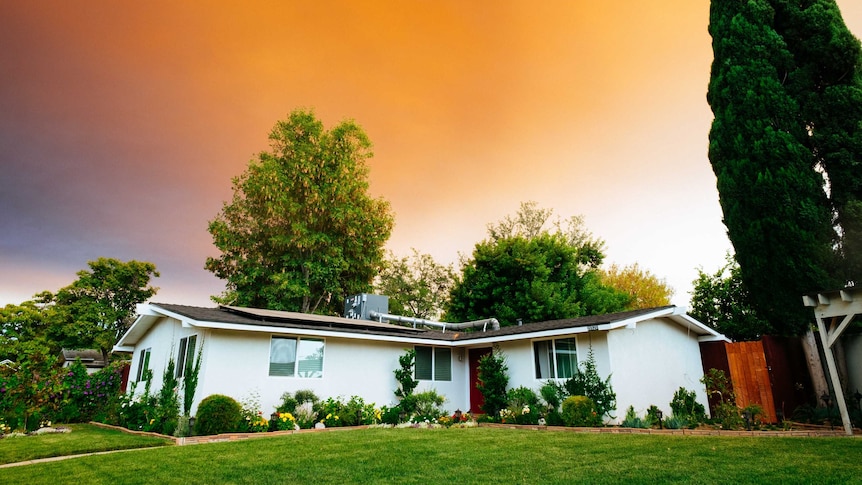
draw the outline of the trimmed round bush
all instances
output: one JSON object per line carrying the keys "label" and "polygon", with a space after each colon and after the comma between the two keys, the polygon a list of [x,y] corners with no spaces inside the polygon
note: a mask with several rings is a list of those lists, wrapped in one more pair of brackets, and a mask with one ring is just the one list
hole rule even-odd
{"label": "trimmed round bush", "polygon": [[563,400],[561,416],[565,425],[573,427],[596,426],[601,425],[601,418],[595,410],[595,404],[588,396],[571,396]]}
{"label": "trimmed round bush", "polygon": [[229,396],[215,394],[209,396],[202,400],[198,407],[194,427],[194,434],[204,436],[236,431],[241,419],[241,407],[239,403]]}

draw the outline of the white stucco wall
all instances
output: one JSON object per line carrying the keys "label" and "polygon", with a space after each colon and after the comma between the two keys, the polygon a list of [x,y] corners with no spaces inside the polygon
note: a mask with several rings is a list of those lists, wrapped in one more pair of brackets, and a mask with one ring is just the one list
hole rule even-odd
{"label": "white stucco wall", "polygon": [[162,386],[163,374],[171,355],[175,352],[172,342],[176,342],[185,335],[180,335],[183,330],[179,321],[168,318],[162,318],[139,342],[135,348],[130,369],[128,389],[135,387],[135,392],[138,396],[144,392],[145,381],[140,382],[134,385],[141,363],[141,350],[151,349],[148,367],[152,372],[152,381],[150,385],[150,393],[156,393]]}
{"label": "white stucco wall", "polygon": [[[136,346],[130,371],[130,387],[137,374],[141,349],[151,348],[149,367],[153,372],[151,394],[162,388],[162,374],[171,356],[176,360],[179,339],[191,335],[197,335],[197,349],[203,347],[201,372],[192,410],[193,415],[201,399],[212,394],[226,394],[240,402],[256,396],[263,414],[269,414],[280,404],[283,393],[305,389],[312,390],[321,399],[342,397],[346,400],[355,395],[379,406],[392,405],[398,402],[393,392],[397,386],[393,371],[398,367],[398,358],[414,344],[401,342],[386,342],[329,337],[325,336],[323,378],[310,378],[269,376],[270,332],[245,332],[188,327],[183,328],[179,321],[163,317]],[[452,381],[420,381],[416,392],[433,389],[447,398],[444,408],[448,410],[465,409],[469,406],[468,381],[469,370],[466,354],[458,349],[452,349]],[[139,383],[135,390],[139,396],[144,390],[144,383]]]}
{"label": "white stucco wall", "polygon": [[706,391],[700,380],[703,375],[699,346],[696,335],[690,334],[683,328],[671,322],[666,323],[656,320],[648,320],[637,324],[634,329],[624,328],[609,331],[607,337],[612,374],[611,382],[617,395],[617,421],[622,421],[628,406],[632,406],[642,416],[650,405],[656,405],[668,417],[671,413],[669,404],[679,387],[695,391],[699,402],[708,409]]}
{"label": "white stucco wall", "polygon": [[[185,327],[177,320],[162,317],[136,346],[130,371],[130,381],[134,381],[139,366],[140,349],[152,348],[149,367],[153,370],[152,393],[161,389],[162,374],[170,357],[176,358],[179,338],[198,334],[197,347],[203,346],[203,361],[192,413],[203,398],[212,394],[227,394],[240,402],[256,395],[263,413],[268,415],[279,404],[283,393],[306,389],[314,391],[320,398],[361,396],[366,402],[379,406],[395,404],[394,390],[397,385],[393,373],[404,350],[415,345],[408,342],[389,342],[325,336],[323,378],[268,376],[271,332],[237,331]],[[603,379],[609,375],[617,397],[616,417],[621,420],[630,404],[642,415],[650,404],[655,404],[669,416],[669,404],[675,391],[681,386],[697,392],[699,401],[706,405],[705,391],[698,380],[703,376],[697,338],[673,322],[652,320],[638,323],[636,327],[577,335],[578,361],[583,362],[592,348],[599,374]],[[469,351],[455,346],[452,350],[452,381],[420,381],[417,392],[433,388],[448,399],[443,408],[449,411],[470,409]],[[535,378],[532,338],[498,343],[509,364],[509,388],[525,386],[538,392],[545,380]],[[136,392],[143,393],[143,384],[138,384]],[[575,335],[558,335],[553,338],[567,338]]]}
{"label": "white stucco wall", "polygon": [[[543,338],[500,343],[500,348],[506,357],[509,369],[509,389],[522,386],[532,389],[538,394],[540,389],[548,379],[537,379],[535,373],[535,359],[533,351],[533,342],[548,339]],[[553,337],[557,339],[575,337],[577,344],[577,357],[579,363],[587,358],[591,346],[596,362],[597,370],[601,376],[606,377],[610,372],[610,363],[609,359],[606,332],[592,332],[588,335],[583,334],[577,335],[564,335]],[[568,379],[557,379],[559,383],[563,383]]]}

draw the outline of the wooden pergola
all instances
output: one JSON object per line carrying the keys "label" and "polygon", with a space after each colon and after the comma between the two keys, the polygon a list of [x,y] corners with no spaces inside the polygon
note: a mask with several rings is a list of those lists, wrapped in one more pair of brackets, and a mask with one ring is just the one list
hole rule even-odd
{"label": "wooden pergola", "polygon": [[840,380],[833,349],[839,338],[857,316],[862,315],[862,288],[851,287],[840,290],[828,291],[802,296],[805,306],[812,307],[823,346],[828,373],[835,395],[835,399],[840,412],[845,431],[849,436],[853,433],[843,389]]}

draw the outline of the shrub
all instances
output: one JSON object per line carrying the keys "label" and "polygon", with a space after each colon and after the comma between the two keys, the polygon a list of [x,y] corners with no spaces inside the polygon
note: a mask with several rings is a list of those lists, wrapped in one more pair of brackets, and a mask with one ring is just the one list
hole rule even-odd
{"label": "shrub", "polygon": [[180,406],[177,392],[179,385],[175,372],[175,364],[173,358],[170,358],[163,373],[162,386],[157,397],[157,405],[153,427],[153,431],[168,435],[173,435],[177,427]]}
{"label": "shrub", "polygon": [[295,418],[292,413],[288,412],[282,412],[278,413],[278,417],[275,421],[273,426],[274,430],[284,431],[285,430],[292,430],[296,429],[297,423]]}
{"label": "shrub", "polygon": [[318,396],[311,390],[297,390],[293,396],[298,405],[305,403],[318,404],[319,400]]}
{"label": "shrub", "polygon": [[507,399],[509,406],[522,407],[526,406],[537,407],[539,404],[539,399],[536,393],[532,389],[522,386],[511,389],[507,392]]}
{"label": "shrub", "polygon": [[564,386],[556,382],[557,381],[547,380],[540,389],[540,393],[542,398],[545,402],[550,410],[558,411],[562,401],[567,395],[567,393]]}
{"label": "shrub", "polygon": [[610,413],[616,408],[616,395],[610,384],[610,376],[603,381],[598,374],[592,349],[590,348],[587,360],[581,363],[574,376],[565,383],[565,388],[570,396],[585,396],[590,398],[594,404],[594,410],[598,415],[600,420],[606,415],[613,418]]}
{"label": "shrub", "polygon": [[394,425],[398,424],[402,421],[402,417],[403,411],[400,405],[396,405],[391,407],[384,406],[381,410],[381,416],[380,421],[385,424],[389,424]]}
{"label": "shrub", "polygon": [[717,405],[713,412],[713,420],[720,425],[722,429],[738,429],[743,427],[744,423],[743,419],[740,415],[739,408],[734,404],[725,402]]}
{"label": "shrub", "polygon": [[692,425],[687,416],[673,415],[669,417],[664,419],[664,427],[671,429],[682,429],[692,427]]}
{"label": "shrub", "polygon": [[647,410],[646,419],[650,427],[660,425],[660,421],[663,421],[659,417],[659,412],[660,412],[659,408],[655,405],[650,405]]}
{"label": "shrub", "polygon": [[497,416],[501,410],[506,408],[507,402],[507,397],[506,388],[508,384],[507,366],[505,362],[505,358],[497,345],[490,354],[485,355],[480,358],[478,366],[479,374],[479,380],[477,387],[484,397],[484,403],[481,408],[489,417]]}
{"label": "shrub", "polygon": [[589,397],[580,395],[567,397],[563,402],[561,416],[563,421],[566,426],[599,426],[601,423],[601,417],[595,409],[595,404]]}
{"label": "shrub", "polygon": [[635,411],[633,406],[631,404],[627,410],[626,415],[620,426],[630,428],[646,428],[650,427],[648,420],[640,418]]}
{"label": "shrub", "polygon": [[343,426],[341,416],[344,410],[344,403],[339,399],[335,399],[331,397],[320,403],[318,414],[319,420],[327,427],[336,427]]}
{"label": "shrub", "polygon": [[445,396],[439,394],[434,389],[415,394],[416,401],[416,407],[415,416],[417,421],[427,420],[434,421],[446,414],[442,407],[446,399]]}
{"label": "shrub", "polygon": [[420,382],[414,378],[415,354],[415,350],[409,348],[403,355],[399,357],[399,368],[394,370],[394,374],[400,386],[394,391],[395,395],[399,398],[402,411],[407,414],[411,414],[415,409],[415,401],[412,397],[414,391]]}
{"label": "shrub", "polygon": [[705,409],[703,405],[696,401],[696,395],[695,391],[689,391],[681,386],[675,393],[670,404],[673,416],[685,418],[689,423],[696,424],[704,422],[706,419]]}
{"label": "shrub", "polygon": [[282,402],[280,405],[276,407],[276,412],[281,413],[293,413],[296,409],[298,402],[289,391],[282,394],[281,398]]}
{"label": "shrub", "polygon": [[248,432],[252,432],[273,431],[275,423],[271,423],[265,418],[261,409],[259,394],[255,389],[239,402],[240,408],[240,419],[235,431]]}
{"label": "shrub", "polygon": [[54,416],[54,421],[67,423],[74,422],[84,422],[92,420],[102,421],[106,419],[109,414],[114,414],[119,404],[119,388],[123,363],[113,363],[93,374],[88,376],[86,369],[79,359],[69,367],[59,371],[65,373],[62,377],[62,384],[65,389],[65,394],[58,414]]}
{"label": "shrub", "polygon": [[198,406],[194,430],[195,434],[202,435],[212,435],[236,430],[239,424],[241,417],[241,408],[239,402],[228,396],[216,394],[204,398]]}
{"label": "shrub", "polygon": [[312,428],[314,425],[318,414],[313,409],[313,403],[310,401],[305,401],[297,406],[294,414],[296,421],[300,428],[305,429]]}
{"label": "shrub", "polygon": [[348,402],[344,406],[341,415],[342,426],[351,426],[372,424],[375,419],[375,411],[374,404],[366,404],[362,398],[358,396],[352,396]]}

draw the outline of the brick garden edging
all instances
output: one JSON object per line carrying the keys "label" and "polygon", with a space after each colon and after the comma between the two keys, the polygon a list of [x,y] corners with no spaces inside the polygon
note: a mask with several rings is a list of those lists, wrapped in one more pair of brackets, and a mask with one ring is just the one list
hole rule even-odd
{"label": "brick garden edging", "polygon": [[365,429],[369,426],[337,427],[318,429],[312,429],[290,430],[267,432],[243,433],[225,433],[216,435],[204,436],[175,437],[151,432],[137,431],[118,426],[95,422],[91,421],[89,424],[100,427],[138,435],[158,437],[173,441],[178,446],[209,443],[239,441],[243,440],[279,436],[302,433],[328,432],[358,429]]}
{"label": "brick garden edging", "polygon": [[639,428],[605,427],[575,427],[505,424],[492,423],[478,423],[479,427],[556,431],[564,432],[585,433],[632,434],[657,435],[715,436],[775,437],[841,437],[858,438],[862,437],[862,430],[856,428],[852,437],[847,436],[842,429],[829,430],[825,429],[802,429],[785,431],[773,430],[766,430],[762,431],[701,429],[661,429]]}

